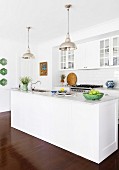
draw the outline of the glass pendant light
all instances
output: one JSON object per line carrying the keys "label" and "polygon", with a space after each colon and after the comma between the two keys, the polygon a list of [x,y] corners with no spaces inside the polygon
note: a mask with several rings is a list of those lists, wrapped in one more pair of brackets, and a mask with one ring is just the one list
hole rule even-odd
{"label": "glass pendant light", "polygon": [[36,57],[30,52],[29,43],[29,31],[31,28],[32,27],[27,27],[28,31],[28,48],[26,53],[24,53],[22,58],[25,59],[34,59]]}
{"label": "glass pendant light", "polygon": [[65,5],[66,10],[67,8],[68,14],[68,31],[66,37],[65,42],[60,45],[59,50],[64,51],[73,50],[77,49],[77,48],[74,42],[71,42],[70,36],[69,33],[69,10],[72,5],[70,3],[69,5]]}

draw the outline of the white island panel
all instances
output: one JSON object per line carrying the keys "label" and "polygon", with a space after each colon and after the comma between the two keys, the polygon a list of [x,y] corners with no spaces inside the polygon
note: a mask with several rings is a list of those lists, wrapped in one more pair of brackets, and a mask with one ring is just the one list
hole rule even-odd
{"label": "white island panel", "polygon": [[100,129],[99,130],[100,133],[98,134],[100,135],[99,142],[100,146],[99,144],[100,152],[100,161],[101,161],[106,157],[108,156],[113,152],[114,148],[118,148],[118,104],[113,100],[111,101],[105,102],[100,105],[100,109],[99,120],[100,120],[99,125]]}
{"label": "white island panel", "polygon": [[67,150],[97,163],[99,163],[107,157],[117,149],[117,134],[118,130],[117,128],[118,124],[117,120],[118,120],[117,116],[118,100],[114,98],[108,100],[104,102],[95,102],[95,104],[83,102],[76,100],[72,100],[67,98],[59,97],[55,97],[47,95],[39,95],[32,93],[28,93],[17,91],[11,91],[11,126],[22,131],[39,138],[50,143]]}

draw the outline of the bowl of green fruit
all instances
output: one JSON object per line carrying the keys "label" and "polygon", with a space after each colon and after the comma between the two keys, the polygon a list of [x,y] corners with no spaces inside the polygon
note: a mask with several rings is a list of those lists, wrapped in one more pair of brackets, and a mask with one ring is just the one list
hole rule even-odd
{"label": "bowl of green fruit", "polygon": [[104,93],[99,92],[98,90],[92,89],[87,93],[83,93],[83,96],[88,100],[99,100],[103,97]]}

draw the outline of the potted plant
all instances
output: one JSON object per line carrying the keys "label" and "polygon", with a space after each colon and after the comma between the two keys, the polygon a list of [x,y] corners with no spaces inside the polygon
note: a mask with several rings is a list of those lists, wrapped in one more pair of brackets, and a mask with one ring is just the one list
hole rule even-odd
{"label": "potted plant", "polygon": [[31,81],[32,79],[30,77],[24,76],[26,77],[20,77],[20,81],[22,84],[22,90],[24,91],[28,91],[28,85]]}
{"label": "potted plant", "polygon": [[64,80],[66,76],[63,74],[61,76],[61,82],[63,85],[64,81]]}

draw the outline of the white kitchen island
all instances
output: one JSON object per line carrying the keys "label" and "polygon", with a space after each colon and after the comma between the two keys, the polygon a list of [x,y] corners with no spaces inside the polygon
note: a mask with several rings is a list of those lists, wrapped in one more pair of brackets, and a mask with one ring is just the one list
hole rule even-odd
{"label": "white kitchen island", "polygon": [[114,97],[105,96],[99,101],[88,101],[83,98],[82,93],[78,96],[73,96],[64,97],[52,96],[51,93],[42,93],[22,92],[18,90],[11,90],[11,127],[15,128],[29,134],[39,138],[45,141],[62,148],[85,158],[97,163],[99,163],[109,156],[111,154],[118,149],[118,99]]}

